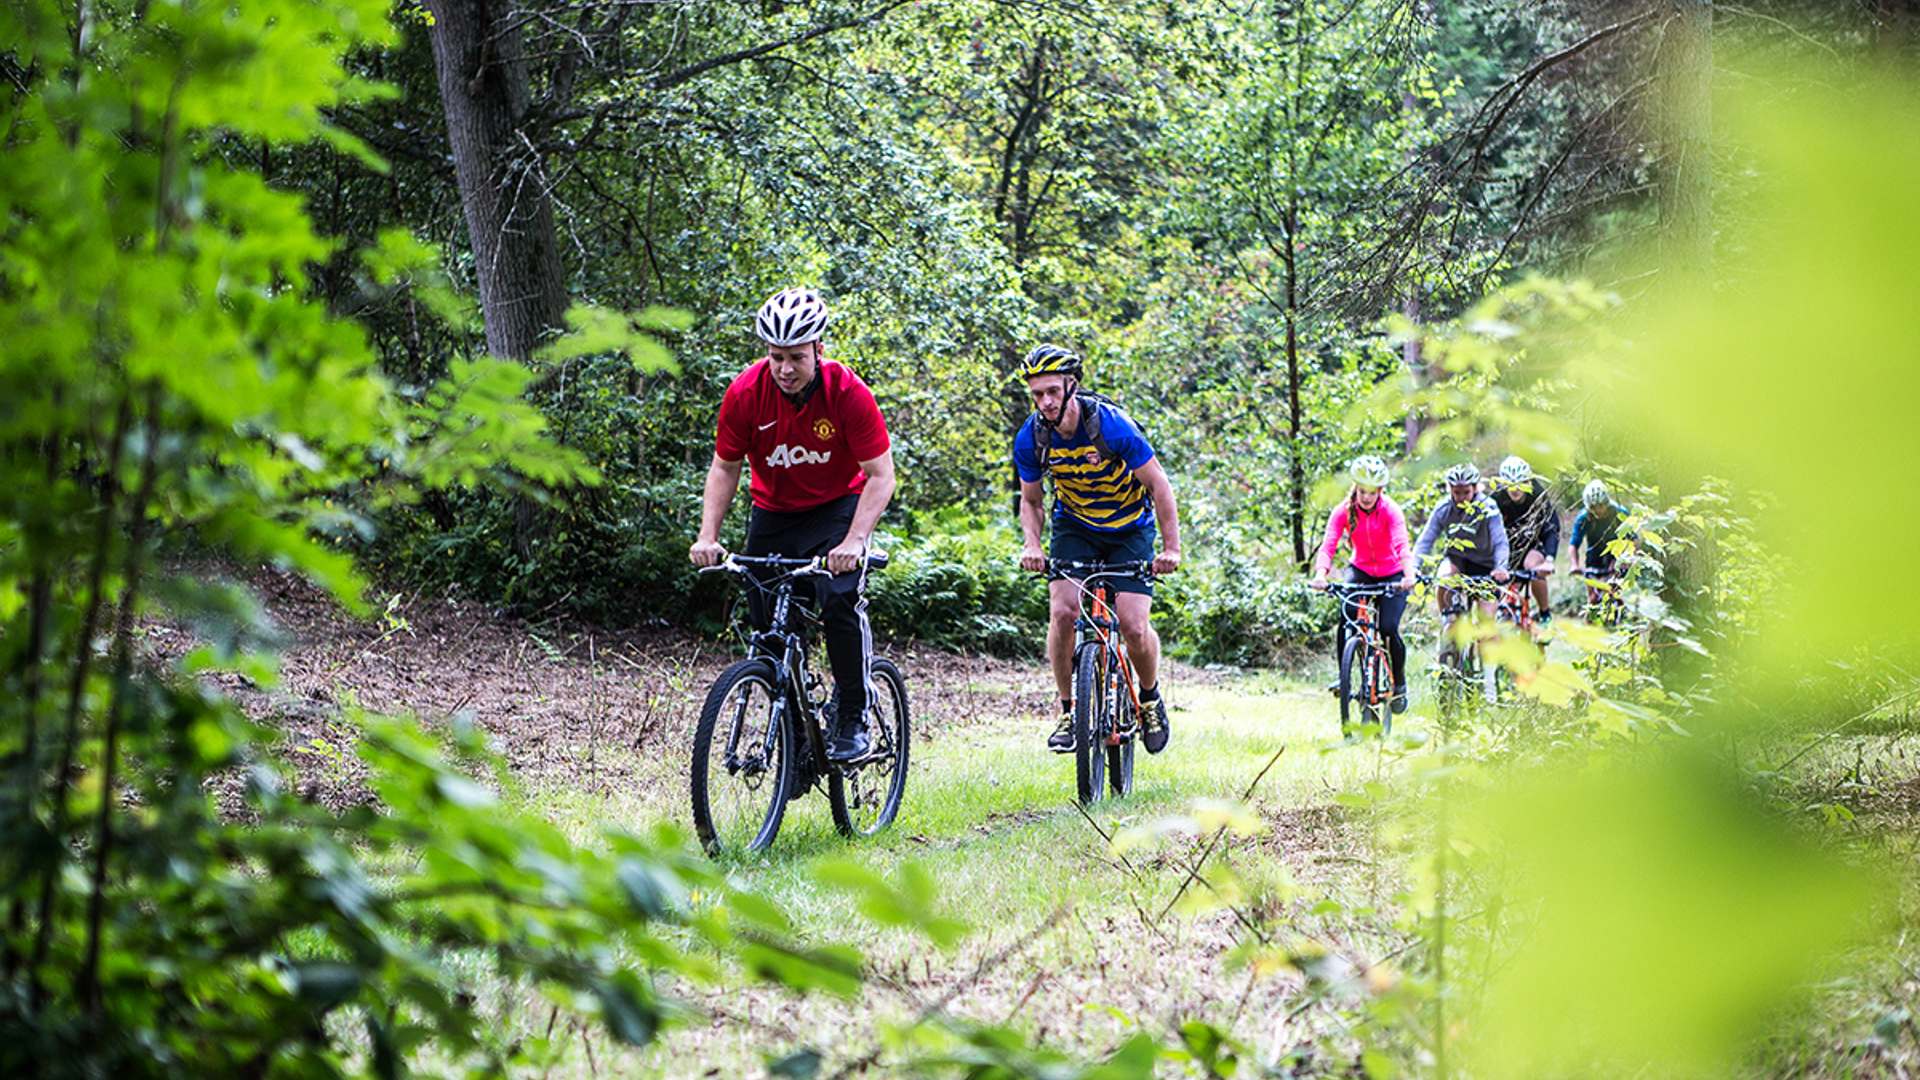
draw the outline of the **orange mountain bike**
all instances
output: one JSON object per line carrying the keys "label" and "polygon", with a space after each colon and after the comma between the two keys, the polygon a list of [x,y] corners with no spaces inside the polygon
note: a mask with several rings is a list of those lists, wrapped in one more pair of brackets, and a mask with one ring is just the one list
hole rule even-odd
{"label": "orange mountain bike", "polygon": [[1076,618],[1072,682],[1077,794],[1084,805],[1100,800],[1108,786],[1114,796],[1126,796],[1133,791],[1133,770],[1140,692],[1113,610],[1112,578],[1152,579],[1151,561],[1138,560],[1110,563],[1048,560],[1049,574],[1073,582],[1080,595],[1080,615]]}

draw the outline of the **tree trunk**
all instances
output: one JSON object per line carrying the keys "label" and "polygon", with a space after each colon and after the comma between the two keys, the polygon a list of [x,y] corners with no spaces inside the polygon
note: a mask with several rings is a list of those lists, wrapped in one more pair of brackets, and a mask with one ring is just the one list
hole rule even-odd
{"label": "tree trunk", "polygon": [[511,8],[497,0],[427,0],[434,22],[431,37],[444,112],[474,259],[489,351],[500,358],[526,361],[547,335],[562,327],[567,298],[553,208],[544,162],[521,128],[531,104],[527,66]]}
{"label": "tree trunk", "polygon": [[[489,352],[500,358],[526,363],[546,339],[563,329],[567,295],[549,179],[541,154],[523,128],[531,106],[528,69],[513,9],[502,0],[426,0],[433,22],[430,38],[458,185],[468,228]],[[515,500],[514,544],[522,558],[532,555],[535,516],[533,503],[523,497]]]}
{"label": "tree trunk", "polygon": [[1289,415],[1289,523],[1296,564],[1302,569],[1308,568],[1304,529],[1305,501],[1304,437],[1301,398],[1301,369],[1299,355],[1298,326],[1299,321],[1297,236],[1299,216],[1298,188],[1290,189],[1286,228],[1287,243],[1283,262],[1285,274],[1285,345],[1288,377],[1287,396]]}
{"label": "tree trunk", "polygon": [[1713,66],[1712,0],[1666,0],[1673,6],[1664,26],[1659,56],[1663,121],[1659,200],[1662,275],[1675,287],[1700,286],[1710,283],[1713,272],[1713,240],[1711,151],[1711,94]]}

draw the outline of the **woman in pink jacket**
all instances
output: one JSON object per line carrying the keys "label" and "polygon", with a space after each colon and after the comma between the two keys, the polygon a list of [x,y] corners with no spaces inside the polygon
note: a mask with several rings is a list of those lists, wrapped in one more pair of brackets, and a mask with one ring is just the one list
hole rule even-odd
{"label": "woman in pink jacket", "polygon": [[[1407,707],[1406,648],[1399,630],[1407,593],[1415,583],[1415,560],[1411,550],[1405,518],[1399,506],[1382,492],[1389,478],[1387,467],[1379,456],[1369,455],[1356,459],[1349,468],[1353,483],[1346,499],[1332,511],[1314,566],[1313,588],[1325,590],[1333,559],[1343,540],[1349,540],[1351,552],[1346,580],[1352,584],[1397,584],[1400,588],[1378,599],[1380,629],[1388,645],[1394,684],[1393,712],[1400,713]],[[1346,623],[1358,613],[1343,610],[1335,644],[1336,665],[1343,650]],[[1364,601],[1348,598],[1342,604],[1351,605]]]}

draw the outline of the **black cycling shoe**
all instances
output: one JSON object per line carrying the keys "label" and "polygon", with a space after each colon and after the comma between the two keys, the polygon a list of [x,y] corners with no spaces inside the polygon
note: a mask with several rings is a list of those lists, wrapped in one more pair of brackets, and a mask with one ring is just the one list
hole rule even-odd
{"label": "black cycling shoe", "polygon": [[1047,748],[1056,753],[1073,753],[1076,745],[1072,712],[1064,712],[1054,730],[1047,740]]}
{"label": "black cycling shoe", "polygon": [[1170,726],[1163,698],[1157,695],[1151,699],[1140,703],[1138,718],[1142,745],[1149,753],[1156,754],[1164,750],[1170,735]]}
{"label": "black cycling shoe", "polygon": [[836,724],[836,734],[826,742],[826,755],[829,761],[841,763],[855,761],[865,756],[871,747],[870,738],[864,724],[859,718],[843,719]]}
{"label": "black cycling shoe", "polygon": [[1397,715],[1403,713],[1408,709],[1408,685],[1402,684],[1395,687],[1391,705],[1392,713]]}

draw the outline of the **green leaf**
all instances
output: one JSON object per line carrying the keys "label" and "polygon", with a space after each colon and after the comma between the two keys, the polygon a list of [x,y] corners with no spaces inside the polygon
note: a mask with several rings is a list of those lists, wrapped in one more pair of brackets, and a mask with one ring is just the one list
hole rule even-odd
{"label": "green leaf", "polygon": [[361,972],[351,965],[334,962],[309,962],[295,964],[292,969],[295,995],[298,999],[322,1012],[330,1010],[353,999],[364,985]]}
{"label": "green leaf", "polygon": [[658,921],[678,917],[689,905],[689,894],[684,884],[669,869],[652,862],[630,858],[621,860],[616,871],[616,877],[634,908],[647,918]]}
{"label": "green leaf", "polygon": [[769,1059],[767,1068],[770,1076],[794,1078],[792,1080],[809,1080],[818,1075],[823,1059],[818,1051],[808,1047],[793,1052],[779,1059]]}
{"label": "green leaf", "polygon": [[847,948],[834,946],[810,949],[764,940],[748,940],[741,950],[741,961],[755,976],[775,982],[797,991],[822,990],[845,998],[858,994],[864,980],[859,953]]}
{"label": "green leaf", "polygon": [[656,1004],[643,994],[639,984],[631,976],[623,974],[617,977],[595,981],[593,988],[601,1003],[603,1017],[610,1032],[628,1045],[643,1046],[650,1044],[657,1035],[662,1017]]}

